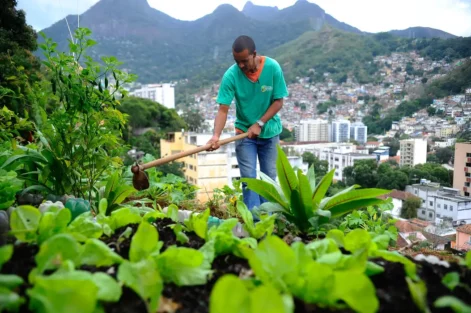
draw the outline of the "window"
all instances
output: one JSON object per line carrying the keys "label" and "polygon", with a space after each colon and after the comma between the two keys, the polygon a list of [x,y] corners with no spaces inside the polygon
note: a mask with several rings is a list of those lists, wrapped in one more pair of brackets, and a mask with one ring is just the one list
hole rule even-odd
{"label": "window", "polygon": [[469,197],[470,195],[470,193],[469,192],[465,192],[465,196]]}
{"label": "window", "polygon": [[469,172],[468,171],[465,175],[467,176],[465,177],[471,177],[471,173]]}
{"label": "window", "polygon": [[189,165],[190,170],[193,170],[194,169],[193,165]]}
{"label": "window", "polygon": [[422,200],[422,203],[425,204],[425,200]]}
{"label": "window", "polygon": [[236,169],[240,167],[237,165],[232,165],[232,169]]}
{"label": "window", "polygon": [[437,214],[437,218],[440,218],[442,216],[439,214]]}
{"label": "window", "polygon": [[450,211],[453,211],[453,206],[450,205]]}
{"label": "window", "polygon": [[417,196],[418,193],[418,190],[416,188],[414,192]]}
{"label": "window", "polygon": [[425,215],[426,213],[426,211],[424,210],[422,210],[422,214]]}
{"label": "window", "polygon": [[444,207],[445,211],[446,210],[448,209],[448,205],[445,204]]}
{"label": "window", "polygon": [[433,201],[429,201],[430,206],[433,206]]}
{"label": "window", "polygon": [[339,169],[339,166],[337,165],[334,166],[336,167],[334,168]]}
{"label": "window", "polygon": [[339,158],[335,158],[335,161],[339,161]]}
{"label": "window", "polygon": [[339,173],[337,172],[335,172],[335,176],[339,176]]}
{"label": "window", "polygon": [[471,157],[471,153],[467,153],[466,155],[467,157]]}
{"label": "window", "polygon": [[429,213],[429,218],[433,218],[433,213]]}
{"label": "window", "polygon": [[439,204],[437,204],[437,208],[441,208],[441,205]]}

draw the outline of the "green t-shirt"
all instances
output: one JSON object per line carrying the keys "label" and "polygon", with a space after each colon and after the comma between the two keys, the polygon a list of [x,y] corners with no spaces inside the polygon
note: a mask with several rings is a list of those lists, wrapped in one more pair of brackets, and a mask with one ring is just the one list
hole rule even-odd
{"label": "green t-shirt", "polygon": [[[217,103],[230,106],[235,97],[236,102],[236,118],[235,127],[240,129],[245,132],[263,116],[269,107],[276,99],[280,99],[288,96],[288,92],[281,67],[276,60],[265,56],[265,63],[259,78],[258,82],[252,82],[236,64],[230,67],[224,75],[218,92]],[[279,113],[272,118],[266,122],[260,134],[259,138],[271,138],[282,133],[282,127]]]}

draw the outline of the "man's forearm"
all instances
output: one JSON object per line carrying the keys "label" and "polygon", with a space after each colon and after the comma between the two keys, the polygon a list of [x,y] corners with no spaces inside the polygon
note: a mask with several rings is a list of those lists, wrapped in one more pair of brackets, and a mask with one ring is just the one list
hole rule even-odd
{"label": "man's forearm", "polygon": [[227,119],[227,112],[224,112],[220,110],[220,112],[219,110],[215,119],[214,126],[214,131],[213,135],[219,137],[220,137],[221,134],[225,126]]}
{"label": "man's forearm", "polygon": [[265,113],[261,118],[260,120],[265,123],[268,121],[280,111],[283,105],[283,99],[278,99],[273,102]]}

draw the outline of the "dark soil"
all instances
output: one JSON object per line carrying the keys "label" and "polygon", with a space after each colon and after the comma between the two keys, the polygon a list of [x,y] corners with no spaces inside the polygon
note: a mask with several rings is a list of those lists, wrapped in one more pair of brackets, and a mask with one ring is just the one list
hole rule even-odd
{"label": "dark soil", "polygon": [[[163,241],[164,245],[161,251],[163,252],[169,247],[173,245],[198,249],[204,245],[205,241],[192,232],[186,234],[190,241],[184,244],[178,242],[173,230],[168,225],[176,224],[170,219],[166,218],[164,219],[159,219],[155,221],[159,236],[159,241]],[[103,236],[101,240],[115,249],[116,253],[127,259],[129,255],[129,252],[132,236],[137,230],[139,224],[132,224],[116,229],[113,235],[110,237]],[[121,242],[117,243],[122,233],[129,227],[131,227],[133,231],[131,236],[128,238],[121,237]]]}

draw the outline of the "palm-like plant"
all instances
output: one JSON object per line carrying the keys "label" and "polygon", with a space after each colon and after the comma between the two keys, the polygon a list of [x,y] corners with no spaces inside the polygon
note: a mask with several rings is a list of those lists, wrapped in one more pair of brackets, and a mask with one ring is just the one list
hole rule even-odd
{"label": "palm-like plant", "polygon": [[313,167],[311,167],[305,176],[301,170],[294,171],[282,149],[278,145],[277,172],[279,184],[260,171],[260,179],[250,178],[245,178],[241,180],[247,184],[247,187],[260,195],[269,201],[261,205],[259,210],[272,213],[278,212],[284,215],[288,221],[294,224],[301,232],[306,233],[312,228],[316,228],[329,222],[331,218],[337,218],[356,209],[379,204],[385,201],[376,197],[389,193],[391,191],[380,189],[358,189],[359,185],[352,186],[338,193],[331,197],[325,197],[334,176],[335,170],[328,172],[317,185]]}

